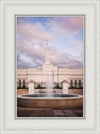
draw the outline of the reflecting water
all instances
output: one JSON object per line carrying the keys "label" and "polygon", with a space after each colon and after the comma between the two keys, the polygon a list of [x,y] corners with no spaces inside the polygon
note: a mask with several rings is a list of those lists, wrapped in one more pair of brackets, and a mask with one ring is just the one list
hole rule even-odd
{"label": "reflecting water", "polygon": [[[51,97],[53,98],[56,97],[54,98],[59,97],[61,98],[62,96],[62,98],[67,97],[78,97],[78,95],[70,94],[53,94],[53,96],[49,96],[51,99]],[[43,97],[48,98],[48,94],[29,94],[25,95],[22,95],[22,97]]]}

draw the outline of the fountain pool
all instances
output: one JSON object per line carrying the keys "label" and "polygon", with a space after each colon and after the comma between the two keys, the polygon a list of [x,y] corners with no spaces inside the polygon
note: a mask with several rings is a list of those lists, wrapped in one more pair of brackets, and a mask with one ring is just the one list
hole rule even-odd
{"label": "fountain pool", "polygon": [[28,94],[26,95],[18,95],[17,98],[17,104],[19,107],[23,107],[36,108],[70,108],[79,107],[83,107],[83,97],[82,95],[70,94],[53,94],[53,96],[48,97],[47,94]]}

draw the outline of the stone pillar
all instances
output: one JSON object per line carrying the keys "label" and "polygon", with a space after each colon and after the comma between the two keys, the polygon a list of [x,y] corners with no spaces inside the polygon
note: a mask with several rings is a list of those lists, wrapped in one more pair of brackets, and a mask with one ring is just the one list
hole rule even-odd
{"label": "stone pillar", "polygon": [[63,89],[61,90],[63,90],[63,94],[68,94],[68,81],[64,80],[62,84]]}
{"label": "stone pillar", "polygon": [[21,79],[21,88],[23,88],[23,79]]}
{"label": "stone pillar", "polygon": [[73,87],[75,87],[75,80],[73,80]]}
{"label": "stone pillar", "polygon": [[34,81],[32,80],[30,81],[29,82],[28,94],[34,94]]}

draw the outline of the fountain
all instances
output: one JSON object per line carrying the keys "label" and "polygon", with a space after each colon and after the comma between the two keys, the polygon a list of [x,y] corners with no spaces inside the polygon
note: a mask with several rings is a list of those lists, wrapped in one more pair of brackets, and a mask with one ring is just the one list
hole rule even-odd
{"label": "fountain", "polygon": [[52,76],[48,76],[47,79],[46,89],[47,97],[53,97],[53,77]]}
{"label": "fountain", "polygon": [[47,79],[47,92],[43,94],[39,93],[41,94],[35,94],[31,93],[33,94],[19,95],[17,97],[17,105],[20,107],[38,108],[59,108],[57,109],[62,108],[70,108],[79,107],[83,107],[83,97],[82,95],[72,94],[67,94],[66,91],[68,92],[68,89],[65,89],[66,85],[68,86],[68,85],[67,81],[64,81],[64,89],[61,90],[63,90],[63,94],[53,94],[53,90],[52,86],[53,88],[52,84],[53,86],[53,81],[52,77],[49,76]]}

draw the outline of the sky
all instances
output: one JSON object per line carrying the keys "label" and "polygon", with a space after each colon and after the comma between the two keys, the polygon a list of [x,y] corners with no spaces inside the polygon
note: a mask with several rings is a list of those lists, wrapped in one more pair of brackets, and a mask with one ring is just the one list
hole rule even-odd
{"label": "sky", "polygon": [[69,16],[71,17],[17,17],[17,23],[16,21],[17,27],[17,31],[16,29],[17,37],[17,67],[18,69],[27,68],[32,68],[43,65],[45,61],[46,44],[47,44],[46,40],[48,39],[48,43],[50,51],[50,59],[51,63],[55,66],[63,67],[72,69],[73,68],[83,68],[83,57],[84,51],[83,53],[84,46],[83,37],[84,33],[83,20],[85,18],[81,17],[75,17]]}

